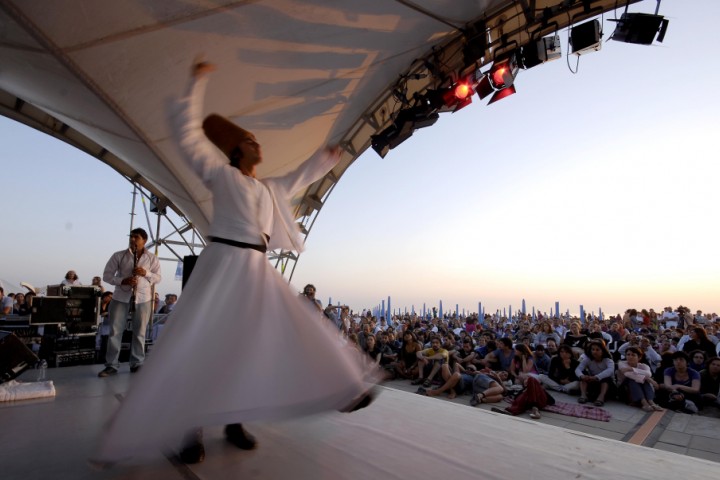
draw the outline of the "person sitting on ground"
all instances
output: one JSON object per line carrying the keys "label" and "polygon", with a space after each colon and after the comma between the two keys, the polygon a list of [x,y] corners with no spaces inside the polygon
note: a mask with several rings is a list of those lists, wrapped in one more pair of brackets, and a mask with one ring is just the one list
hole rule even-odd
{"label": "person sitting on ground", "polygon": [[705,353],[706,357],[716,356],[716,348],[712,341],[708,337],[705,329],[699,326],[694,326],[688,329],[688,339],[682,346],[681,350],[688,353],[697,350],[701,350]]}
{"label": "person sitting on ground", "polygon": [[502,337],[496,341],[498,348],[488,354],[483,361],[484,361],[484,366],[493,370],[502,370],[511,374],[511,370],[514,356],[514,352],[512,340],[506,337]]}
{"label": "person sitting on ground", "polygon": [[677,351],[672,355],[673,363],[673,367],[667,368],[664,373],[664,378],[663,389],[669,391],[667,403],[667,407],[673,410],[680,410],[690,413],[697,413],[698,409],[700,388],[700,374],[694,370],[688,368],[689,358],[688,354],[683,351]]}
{"label": "person sitting on ground", "polygon": [[570,331],[566,333],[563,343],[571,347],[577,358],[584,353],[588,339],[587,335],[581,334],[581,326],[579,322],[573,322],[570,326]]}
{"label": "person sitting on ground", "polygon": [[564,344],[558,347],[558,354],[552,357],[547,375],[540,374],[538,379],[544,386],[553,390],[565,393],[576,393],[580,388],[579,380],[575,372],[579,364],[578,360],[574,356],[573,352],[570,346]]}
{"label": "person sitting on ground", "polygon": [[707,362],[707,367],[700,372],[700,394],[703,407],[704,406],[712,406],[720,408],[720,357],[711,357]]}
{"label": "person sitting on ground", "polygon": [[543,389],[539,381],[535,378],[531,376],[526,376],[522,381],[525,388],[520,394],[516,396],[511,405],[503,410],[496,408],[490,409],[494,412],[515,415],[519,415],[530,409],[530,417],[534,419],[541,419],[540,409],[544,408],[548,405],[555,405],[555,399]]}
{"label": "person sitting on ground", "polygon": [[703,351],[698,349],[693,351],[689,354],[690,361],[688,367],[698,372],[700,372],[706,368],[706,355]]}
{"label": "person sitting on ground", "polygon": [[652,378],[652,373],[650,367],[646,364],[640,362],[644,352],[639,348],[634,346],[628,348],[625,352],[626,360],[618,362],[617,378],[618,384],[622,389],[627,389],[630,401],[634,404],[640,404],[641,408],[646,412],[655,411],[662,411],[662,408],[654,402],[655,394],[658,385]]}
{"label": "person sitting on ground", "polygon": [[559,342],[558,341],[557,343],[555,339],[548,339],[546,347],[546,353],[551,359],[555,356],[557,355]]}
{"label": "person sitting on ground", "polygon": [[387,332],[384,331],[377,334],[376,337],[378,349],[381,352],[380,365],[384,370],[394,371],[393,365],[397,360],[398,356],[393,351],[389,344],[389,337]]}
{"label": "person sitting on ground", "polygon": [[462,348],[452,353],[451,356],[460,367],[466,368],[470,366],[470,365],[474,365],[477,355],[473,349],[473,345],[470,337],[465,337],[462,344]]}
{"label": "person sitting on ground", "polygon": [[470,389],[475,371],[475,367],[471,366],[467,369],[463,369],[463,372],[459,371],[452,372],[448,363],[441,365],[441,376],[444,381],[443,385],[437,388],[429,390],[423,387],[419,387],[416,393],[433,397],[438,396],[444,392],[448,392],[448,399],[454,399],[458,395],[462,395],[465,391]]}
{"label": "person sitting on ground", "polygon": [[576,370],[576,374],[580,381],[580,385],[581,395],[577,402],[583,404],[593,397],[595,406],[603,406],[605,400],[613,385],[614,369],[615,365],[611,355],[604,343],[600,340],[594,340],[587,343],[586,354],[581,360]]}
{"label": "person sitting on ground", "polygon": [[432,384],[433,379],[440,371],[443,364],[448,363],[449,357],[448,351],[442,348],[440,338],[436,336],[431,338],[431,347],[427,349],[417,352],[417,356],[419,364],[419,377],[411,384],[416,385],[422,383],[424,388],[429,388]]}
{"label": "person sitting on ground", "polygon": [[554,331],[549,321],[543,321],[540,325],[540,330],[535,337],[535,346],[541,345],[546,346],[549,339],[553,339],[556,343],[560,343],[560,337],[558,333]]}
{"label": "person sitting on ground", "polygon": [[409,379],[418,377],[419,373],[417,353],[423,349],[418,342],[415,333],[408,330],[406,330],[403,335],[402,344],[400,348],[398,360],[394,365],[395,371],[397,376],[404,379]]}
{"label": "person sitting on ground", "polygon": [[61,283],[61,285],[66,286],[77,286],[81,285],[81,283],[75,271],[71,270],[66,273],[66,274],[64,278]]}
{"label": "person sitting on ground", "polygon": [[382,354],[377,343],[376,339],[374,335],[369,335],[366,340],[366,344],[364,350],[366,354],[370,357],[372,363],[379,366],[382,356]]}
{"label": "person sitting on ground", "polygon": [[537,371],[535,367],[533,353],[526,344],[521,343],[516,345],[510,373],[515,382],[519,384],[524,383],[525,378],[528,376],[532,376],[537,377]]}
{"label": "person sitting on ground", "polygon": [[538,344],[533,352],[533,359],[537,373],[538,375],[543,374],[547,374],[549,370],[551,360],[550,356],[545,353],[545,348],[542,344]]}

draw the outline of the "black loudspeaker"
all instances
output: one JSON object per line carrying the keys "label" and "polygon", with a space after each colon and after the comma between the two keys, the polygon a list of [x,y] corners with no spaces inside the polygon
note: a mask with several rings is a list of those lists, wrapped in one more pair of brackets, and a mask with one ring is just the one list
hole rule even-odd
{"label": "black loudspeaker", "polygon": [[6,382],[15,378],[28,368],[35,366],[39,359],[14,333],[4,331],[0,331],[0,383]]}
{"label": "black loudspeaker", "polygon": [[67,297],[51,297],[34,297],[32,305],[30,323],[33,324],[59,324],[66,322],[67,312],[66,314],[67,301]]}
{"label": "black loudspeaker", "polygon": [[198,257],[197,255],[193,255],[189,256],[184,256],[183,261],[182,287],[184,288],[196,264]]}

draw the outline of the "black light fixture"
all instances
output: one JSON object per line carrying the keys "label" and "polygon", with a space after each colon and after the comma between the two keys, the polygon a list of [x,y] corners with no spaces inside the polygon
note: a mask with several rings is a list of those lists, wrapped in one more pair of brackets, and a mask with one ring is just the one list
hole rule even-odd
{"label": "black light fixture", "polygon": [[415,130],[433,125],[439,119],[439,115],[434,107],[425,99],[421,99],[419,104],[399,111],[393,123],[383,131],[378,134],[371,136],[371,146],[383,159],[390,150],[395,148],[412,136]]}
{"label": "black light fixture", "polygon": [[559,35],[555,34],[529,43],[523,46],[519,50],[520,64],[523,69],[528,69],[546,62],[561,58],[561,44]]}
{"label": "black light fixture", "polygon": [[463,49],[463,58],[465,65],[469,65],[484,57],[487,49],[487,26],[485,20],[479,20],[467,28],[465,36],[466,40]]}
{"label": "black light fixture", "polygon": [[657,41],[662,43],[670,21],[662,16],[663,15],[638,13],[630,13],[624,12],[620,20],[609,20],[617,22],[615,30],[609,39],[621,42],[645,45],[651,45],[657,36]]}
{"label": "black light fixture", "polygon": [[573,27],[570,33],[570,43],[572,47],[572,54],[580,55],[600,50],[602,45],[601,41],[602,33],[600,22],[596,19]]}

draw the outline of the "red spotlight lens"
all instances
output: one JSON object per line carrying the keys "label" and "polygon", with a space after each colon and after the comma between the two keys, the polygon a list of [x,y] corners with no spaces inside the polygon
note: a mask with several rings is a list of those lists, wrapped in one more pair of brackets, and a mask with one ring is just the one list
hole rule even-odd
{"label": "red spotlight lens", "polygon": [[492,71],[492,82],[496,87],[500,87],[505,85],[505,75],[508,70],[507,66],[502,66]]}
{"label": "red spotlight lens", "polygon": [[460,100],[463,100],[473,93],[469,85],[465,83],[459,83],[455,88],[454,93],[455,97]]}

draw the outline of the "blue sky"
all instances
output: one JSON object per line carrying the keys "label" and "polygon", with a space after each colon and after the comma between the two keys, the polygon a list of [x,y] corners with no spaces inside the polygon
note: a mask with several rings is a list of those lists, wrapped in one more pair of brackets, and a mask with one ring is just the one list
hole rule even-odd
{"label": "blue sky", "polygon": [[[358,309],[372,307],[391,294],[394,307],[432,306],[442,299],[445,306],[475,311],[480,300],[489,312],[525,301],[545,311],[560,300],[561,309],[618,312],[630,307],[651,308],[682,304],[707,311],[720,311],[718,192],[717,142],[720,76],[713,51],[715,22],[720,16],[720,1],[664,1],[659,12],[671,18],[665,42],[651,47],[605,42],[601,51],[581,57],[577,75],[570,72],[565,58],[520,73],[516,80],[517,94],[490,106],[478,101],[455,114],[444,114],[436,125],[420,131],[381,160],[371,149],[356,161],[339,182],[315,224],[292,281],[296,287],[314,282],[324,303],[329,297]],[[6,233],[0,240],[3,257],[0,279],[13,284],[28,281],[38,286],[59,282],[69,268],[77,270],[83,282],[100,273],[111,252],[123,248],[130,221],[132,186],[109,167],[58,141],[0,117]],[[173,279],[175,264],[163,262],[165,281],[158,287],[161,293],[180,291]],[[656,2],[644,1],[630,11],[653,11]],[[567,49],[567,33],[561,33],[563,56]],[[606,41],[614,24],[604,21]]]}

